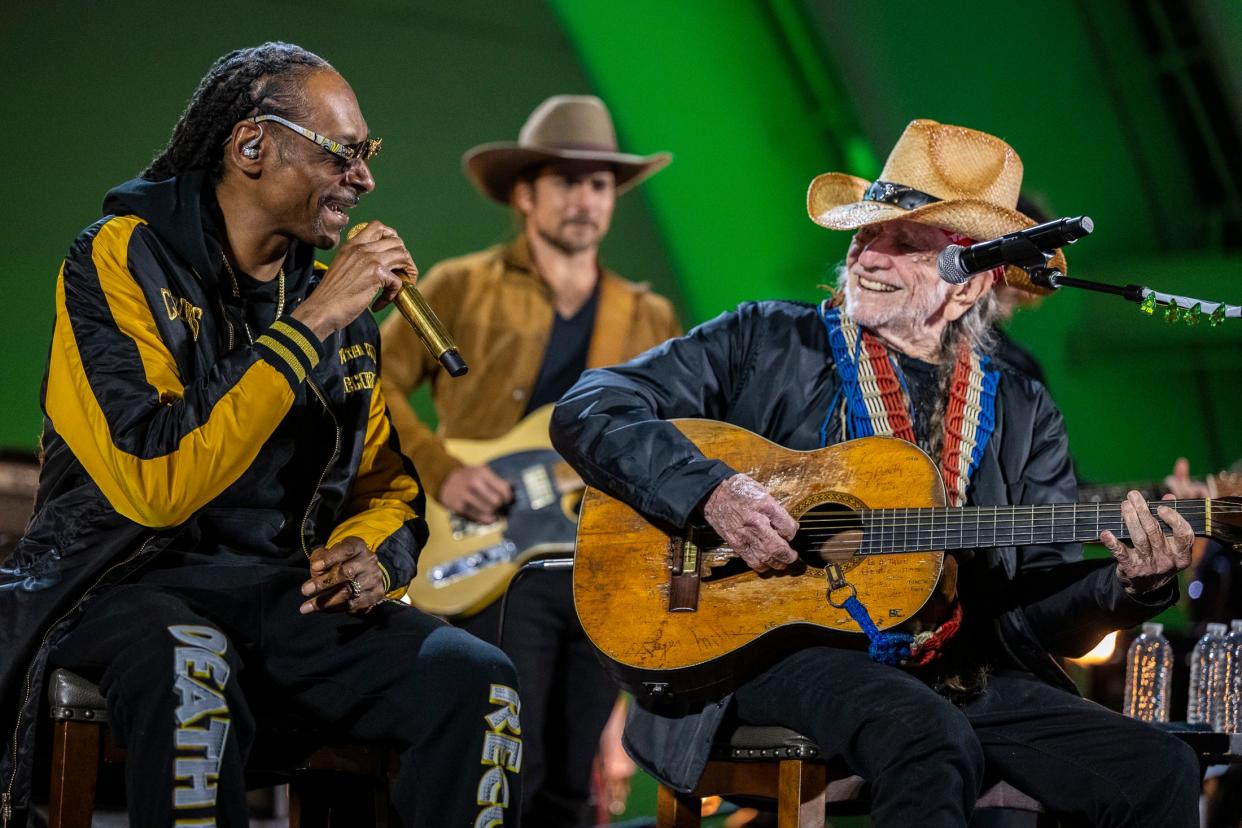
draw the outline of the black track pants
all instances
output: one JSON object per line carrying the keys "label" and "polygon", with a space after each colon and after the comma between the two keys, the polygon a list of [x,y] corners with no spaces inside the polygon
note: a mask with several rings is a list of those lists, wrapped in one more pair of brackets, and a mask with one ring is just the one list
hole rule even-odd
{"label": "black track pants", "polygon": [[1198,824],[1199,765],[1195,753],[1177,738],[1014,670],[991,675],[986,692],[963,708],[955,707],[907,672],[871,661],[865,652],[812,647],[792,655],[740,688],[734,696],[738,718],[753,724],[786,726],[811,737],[827,755],[838,757],[871,784],[873,803],[871,819],[874,826],[965,826],[982,787],[1000,778],[1043,803],[1067,825],[1166,828],[1195,828]]}
{"label": "black track pants", "polygon": [[363,617],[334,612],[299,615],[300,586],[308,575],[303,567],[221,556],[185,555],[149,570],[90,601],[79,623],[53,653],[53,662],[101,682],[116,740],[128,748],[127,786],[132,826],[247,825],[243,770],[264,711],[275,710],[347,738],[393,743],[400,752],[400,768],[392,801],[403,823],[413,827],[517,825],[522,752],[516,675],[501,651],[408,606],[385,602]]}

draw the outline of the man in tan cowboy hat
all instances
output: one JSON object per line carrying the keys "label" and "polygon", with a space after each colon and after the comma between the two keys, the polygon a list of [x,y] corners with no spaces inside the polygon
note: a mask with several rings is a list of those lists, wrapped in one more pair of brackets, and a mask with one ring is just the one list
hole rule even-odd
{"label": "man in tan cowboy hat", "polygon": [[[993,281],[1034,289],[1020,269],[981,274],[958,286],[939,279],[936,256],[948,244],[989,239],[1034,223],[1015,210],[1023,168],[1007,143],[981,132],[919,119],[907,126],[876,182],[839,174],[820,175],[809,187],[808,211],[823,227],[855,231],[840,277],[841,296],[816,307],[784,302],[750,302],[621,366],[587,372],[557,405],[551,428],[554,445],[589,483],[622,500],[659,526],[682,527],[705,520],[752,569],[773,579],[806,572],[790,544],[799,526],[761,483],[700,451],[665,420],[703,416],[741,426],[791,449],[808,450],[862,436],[891,435],[916,443],[938,462],[951,506],[1072,503],[1077,492],[1061,418],[1041,385],[989,357]],[[625,733],[628,747],[641,764],[676,790],[692,791],[704,767],[713,738],[725,717],[797,730],[869,782],[876,826],[964,826],[984,785],[1001,778],[1079,824],[1196,826],[1197,760],[1181,741],[1080,698],[1054,657],[1083,653],[1111,630],[1131,626],[1172,604],[1177,594],[1175,574],[1189,563],[1190,527],[1176,511],[1161,506],[1158,517],[1133,493],[1094,527],[1115,559],[1083,562],[1079,543],[1053,542],[1051,533],[1014,546],[981,547],[956,557],[957,586],[923,634],[914,639],[875,629],[882,601],[862,587],[847,608],[860,629],[873,628],[871,651],[824,646],[771,651],[765,664],[733,681],[733,693],[707,699],[641,697]]]}
{"label": "man in tan cowboy hat", "polygon": [[[526,416],[556,401],[586,368],[619,363],[681,332],[670,301],[601,267],[598,247],[608,232],[616,197],[670,162],[668,153],[640,156],[619,152],[610,114],[598,97],[559,95],[540,103],[522,128],[517,142],[487,144],[470,149],[462,160],[468,178],[488,198],[513,207],[523,226],[513,242],[439,264],[418,282],[423,294],[455,338],[471,372],[458,379],[447,377],[401,320],[392,318],[382,326],[382,383],[403,450],[415,461],[429,493],[452,512],[485,525],[493,522],[513,497],[513,484],[486,465],[466,464],[446,450],[445,438],[498,439]],[[584,823],[591,763],[617,693],[590,650],[574,612],[569,572],[541,572],[517,582],[507,601],[504,646],[516,663],[522,685],[526,825],[575,826]],[[434,432],[416,416],[406,398],[423,382],[430,382],[440,427]],[[498,601],[473,617],[454,620],[484,639],[495,643],[499,618]]]}

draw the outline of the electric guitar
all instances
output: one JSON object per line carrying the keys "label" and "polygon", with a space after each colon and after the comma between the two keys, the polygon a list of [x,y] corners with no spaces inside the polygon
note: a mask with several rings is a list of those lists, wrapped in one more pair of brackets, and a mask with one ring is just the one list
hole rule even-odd
{"label": "electric guitar", "polygon": [[585,484],[551,447],[548,430],[553,405],[547,405],[531,413],[502,437],[491,440],[448,439],[445,444],[450,454],[472,465],[486,464],[513,487],[514,499],[496,522],[482,525],[451,512],[428,497],[427,504],[428,542],[419,555],[418,571],[407,592],[408,602],[429,613],[450,618],[474,615],[501,596],[515,571],[527,561],[542,556],[573,553],[578,507]]}
{"label": "electric guitar", "polygon": [[[944,550],[1095,540],[1104,528],[1121,538],[1129,537],[1117,504],[1065,504],[946,508],[945,489],[935,463],[915,445],[890,437],[867,437],[808,452],[789,450],[743,429],[713,420],[681,420],[673,422],[701,451],[760,481],[801,525],[791,544],[800,560],[783,573],[757,574],[705,526],[670,536],[624,504],[592,488],[586,491],[579,521],[574,572],[575,606],[587,634],[616,681],[636,694],[697,693],[726,689],[782,655],[810,644],[848,646],[866,641],[842,605],[852,592],[862,602],[879,628],[916,632],[940,622],[936,615],[955,591],[956,560]],[[1242,497],[1151,502],[1177,509],[1197,533],[1242,545]]]}

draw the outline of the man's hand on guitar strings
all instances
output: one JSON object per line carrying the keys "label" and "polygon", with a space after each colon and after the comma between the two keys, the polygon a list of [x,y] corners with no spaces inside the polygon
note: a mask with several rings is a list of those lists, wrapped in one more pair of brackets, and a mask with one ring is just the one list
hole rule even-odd
{"label": "man's hand on guitar strings", "polygon": [[488,524],[495,522],[501,508],[513,500],[513,491],[509,483],[486,465],[462,465],[450,471],[441,484],[438,500],[449,510],[477,523]]}
{"label": "man's hand on guitar strings", "polygon": [[719,484],[711,493],[704,506],[704,516],[715,531],[755,572],[762,573],[772,570],[783,570],[799,557],[788,543],[797,532],[798,524],[778,501],[758,482],[744,474],[736,474]]}
{"label": "man's hand on guitar strings", "polygon": [[[1131,537],[1131,544],[1123,543],[1109,530],[1102,531],[1099,538],[1117,560],[1117,576],[1128,593],[1135,595],[1151,592],[1163,586],[1191,563],[1191,549],[1194,539],[1194,533],[1187,521],[1173,509],[1163,506],[1158,509],[1159,518],[1172,529],[1172,535],[1165,535],[1155,517],[1151,514],[1143,497],[1137,491],[1131,491],[1121,505],[1121,515]],[[1174,495],[1170,494],[1163,499],[1174,499]]]}

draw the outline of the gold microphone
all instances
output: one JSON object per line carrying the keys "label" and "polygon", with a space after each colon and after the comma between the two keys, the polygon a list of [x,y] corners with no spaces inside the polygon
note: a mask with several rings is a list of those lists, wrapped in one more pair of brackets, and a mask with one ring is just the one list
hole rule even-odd
{"label": "gold microphone", "polygon": [[[466,374],[469,368],[460,355],[454,342],[449,334],[415,286],[406,284],[395,297],[393,302],[418,335],[427,349],[440,363],[450,376],[457,377]],[[351,239],[367,226],[368,222],[362,222],[353,226],[347,233],[347,241]]]}

